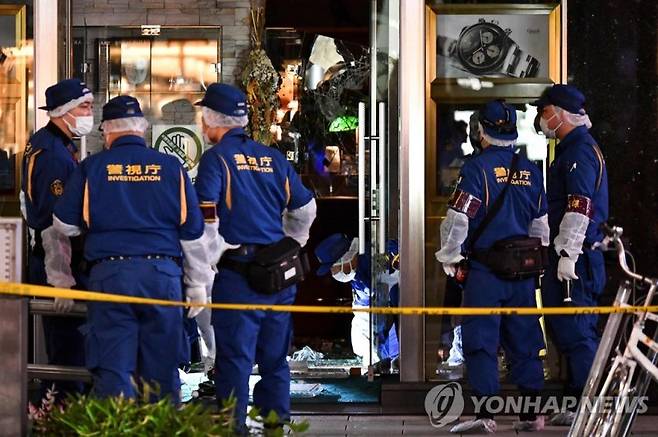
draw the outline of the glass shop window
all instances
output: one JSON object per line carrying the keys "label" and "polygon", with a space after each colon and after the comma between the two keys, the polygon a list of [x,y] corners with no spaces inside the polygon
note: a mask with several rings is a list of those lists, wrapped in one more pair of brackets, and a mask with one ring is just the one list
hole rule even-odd
{"label": "glass shop window", "polygon": [[[206,88],[211,83],[221,81],[221,27],[161,27],[158,34],[143,35],[144,29],[137,27],[73,27],[73,41],[74,75],[85,81],[95,93],[95,120],[100,123],[102,106],[110,99],[119,95],[131,95],[137,99],[150,125],[146,135],[146,142],[155,149],[176,156],[187,170],[190,177],[194,178],[201,155],[206,148],[200,126],[201,113],[193,104],[202,98]],[[86,155],[101,150],[103,143],[101,133],[95,130],[86,140]]]}

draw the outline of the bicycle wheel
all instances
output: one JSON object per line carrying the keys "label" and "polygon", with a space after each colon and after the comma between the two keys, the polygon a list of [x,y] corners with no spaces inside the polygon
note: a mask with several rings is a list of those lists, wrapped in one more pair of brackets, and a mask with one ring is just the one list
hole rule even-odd
{"label": "bicycle wheel", "polygon": [[620,427],[623,418],[630,414],[625,404],[628,392],[632,389],[631,384],[636,362],[630,361],[623,357],[616,357],[606,382],[599,393],[593,406],[586,430],[588,435],[592,437],[615,437],[619,435]]}

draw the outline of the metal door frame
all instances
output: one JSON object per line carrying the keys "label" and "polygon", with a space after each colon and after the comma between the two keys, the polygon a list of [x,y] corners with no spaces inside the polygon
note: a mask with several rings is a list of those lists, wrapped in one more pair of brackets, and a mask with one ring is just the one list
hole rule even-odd
{"label": "metal door frame", "polygon": [[[405,0],[400,2],[400,42],[399,85],[400,117],[399,121],[400,143],[399,173],[400,179],[400,307],[424,306],[425,288],[425,267],[424,263],[425,243],[425,171],[424,167],[425,141],[425,30],[425,0]],[[425,380],[424,364],[424,352],[425,338],[424,317],[414,316],[400,316],[400,382],[420,382]]]}

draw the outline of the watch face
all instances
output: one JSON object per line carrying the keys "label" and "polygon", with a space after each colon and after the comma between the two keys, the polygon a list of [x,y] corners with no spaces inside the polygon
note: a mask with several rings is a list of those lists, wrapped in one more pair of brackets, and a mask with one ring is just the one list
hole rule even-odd
{"label": "watch face", "polygon": [[465,68],[469,71],[476,74],[482,74],[498,72],[506,56],[509,46],[509,40],[508,33],[499,26],[493,23],[480,22],[463,30],[458,41],[457,48],[457,57]]}

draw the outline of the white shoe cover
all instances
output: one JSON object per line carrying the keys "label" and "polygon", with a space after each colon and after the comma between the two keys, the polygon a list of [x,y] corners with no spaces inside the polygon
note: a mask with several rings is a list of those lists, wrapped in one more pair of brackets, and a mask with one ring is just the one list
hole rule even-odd
{"label": "white shoe cover", "polygon": [[453,427],[450,431],[451,433],[464,434],[484,434],[495,433],[496,429],[496,424],[495,420],[483,418],[484,419],[475,419],[459,423]]}

